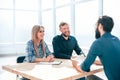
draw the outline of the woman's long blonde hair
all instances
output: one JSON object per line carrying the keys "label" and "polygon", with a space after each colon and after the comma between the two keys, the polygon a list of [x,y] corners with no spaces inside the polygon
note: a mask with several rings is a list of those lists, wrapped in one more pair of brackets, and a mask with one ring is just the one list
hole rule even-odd
{"label": "woman's long blonde hair", "polygon": [[[33,43],[36,54],[36,57],[39,57],[39,53],[37,45],[37,41],[38,37],[37,39],[37,34],[40,30],[42,27],[44,30],[44,27],[39,25],[34,25],[32,29],[32,35],[31,33],[32,37],[31,35]],[[45,48],[44,39],[42,39],[41,43],[42,41],[42,51],[45,56]]]}

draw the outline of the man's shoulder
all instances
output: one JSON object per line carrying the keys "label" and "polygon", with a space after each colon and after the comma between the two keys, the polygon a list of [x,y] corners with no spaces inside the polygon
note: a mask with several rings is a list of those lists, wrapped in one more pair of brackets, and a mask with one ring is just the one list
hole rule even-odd
{"label": "man's shoulder", "polygon": [[76,40],[76,38],[74,36],[70,35],[69,38],[72,39]]}
{"label": "man's shoulder", "polygon": [[57,35],[52,38],[54,39],[58,39],[62,37],[61,35]]}
{"label": "man's shoulder", "polygon": [[92,45],[101,45],[103,41],[102,40],[101,38],[94,40]]}
{"label": "man's shoulder", "polygon": [[68,37],[74,38],[76,38],[72,35],[71,35]]}

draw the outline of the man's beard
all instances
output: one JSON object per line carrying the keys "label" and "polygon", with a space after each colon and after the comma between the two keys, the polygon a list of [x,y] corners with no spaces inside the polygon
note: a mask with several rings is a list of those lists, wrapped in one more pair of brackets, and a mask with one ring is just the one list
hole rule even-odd
{"label": "man's beard", "polygon": [[61,34],[65,37],[69,37],[69,35],[63,34]]}
{"label": "man's beard", "polygon": [[96,28],[95,33],[95,37],[96,39],[100,38],[100,31],[99,33],[98,28]]}
{"label": "man's beard", "polygon": [[69,37],[70,36],[70,32],[68,32],[69,34],[62,33],[63,36],[65,37]]}

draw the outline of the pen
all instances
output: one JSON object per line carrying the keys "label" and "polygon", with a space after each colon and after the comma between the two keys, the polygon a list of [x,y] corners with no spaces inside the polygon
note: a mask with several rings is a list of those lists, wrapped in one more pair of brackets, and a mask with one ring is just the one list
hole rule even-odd
{"label": "pen", "polygon": [[84,57],[86,57],[85,52],[84,54],[82,50],[81,53],[82,53]]}

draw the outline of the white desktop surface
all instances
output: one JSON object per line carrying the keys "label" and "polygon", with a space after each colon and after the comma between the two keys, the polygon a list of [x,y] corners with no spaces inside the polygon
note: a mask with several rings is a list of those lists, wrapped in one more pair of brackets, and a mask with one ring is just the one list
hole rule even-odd
{"label": "white desktop surface", "polygon": [[73,68],[71,61],[67,59],[54,59],[56,60],[61,61],[63,62],[59,65],[46,65],[35,63],[21,63],[13,65],[8,65],[2,66],[3,69],[8,71],[22,76],[28,78],[32,80],[62,80],[60,79],[65,80],[73,80],[77,78],[93,74],[99,72],[103,71],[102,66],[98,66],[94,65],[91,67],[91,71],[86,73],[83,73],[77,72],[75,68]]}

